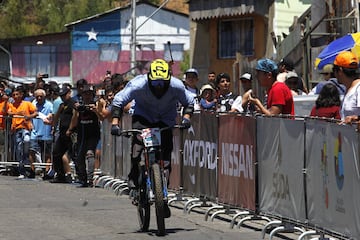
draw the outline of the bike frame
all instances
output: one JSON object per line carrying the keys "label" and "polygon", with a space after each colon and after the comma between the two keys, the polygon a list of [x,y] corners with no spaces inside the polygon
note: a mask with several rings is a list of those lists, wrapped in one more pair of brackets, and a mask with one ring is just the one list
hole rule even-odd
{"label": "bike frame", "polygon": [[150,205],[155,202],[157,224],[158,226],[158,235],[165,235],[164,210],[164,202],[167,201],[168,194],[167,187],[167,181],[164,172],[164,162],[161,156],[161,131],[171,128],[167,127],[165,128],[160,128],[131,129],[123,131],[121,135],[129,136],[129,134],[133,134],[140,140],[141,138],[144,148],[144,162],[140,161],[139,166],[141,178],[138,207],[139,223],[142,231],[147,231],[149,226],[150,216]]}
{"label": "bike frame", "polygon": [[152,174],[151,173],[152,169],[152,165],[156,163],[159,164],[161,172],[161,177],[163,185],[163,197],[165,201],[168,195],[166,178],[164,174],[164,160],[160,157],[161,153],[161,138],[160,134],[162,129],[154,128],[148,128],[142,130],[142,137],[145,149],[144,148],[145,168],[146,172],[145,172],[147,188],[147,194],[151,202],[154,202],[154,198],[153,193],[154,192],[153,179],[151,179]]}

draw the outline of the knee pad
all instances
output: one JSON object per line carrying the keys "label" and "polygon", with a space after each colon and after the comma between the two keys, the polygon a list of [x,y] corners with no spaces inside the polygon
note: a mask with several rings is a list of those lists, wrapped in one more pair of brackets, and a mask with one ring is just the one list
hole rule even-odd
{"label": "knee pad", "polygon": [[143,152],[143,146],[141,145],[135,144],[132,146],[131,157],[135,159],[136,158],[141,158],[142,150]]}

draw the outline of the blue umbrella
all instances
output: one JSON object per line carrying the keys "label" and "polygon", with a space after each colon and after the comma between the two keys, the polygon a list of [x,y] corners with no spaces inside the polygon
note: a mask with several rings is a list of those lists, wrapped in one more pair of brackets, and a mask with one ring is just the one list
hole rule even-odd
{"label": "blue umbrella", "polygon": [[354,33],[346,35],[333,41],[327,46],[323,49],[316,59],[315,62],[315,68],[320,69],[321,69],[327,64],[332,64],[334,61],[338,53],[345,51],[352,51],[355,55],[360,56],[360,32],[356,32],[358,33]]}

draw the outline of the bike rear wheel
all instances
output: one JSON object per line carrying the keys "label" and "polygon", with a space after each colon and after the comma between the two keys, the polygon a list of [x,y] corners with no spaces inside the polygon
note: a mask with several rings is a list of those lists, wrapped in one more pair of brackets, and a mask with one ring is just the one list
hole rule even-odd
{"label": "bike rear wheel", "polygon": [[160,168],[159,164],[153,164],[152,167],[152,180],[154,192],[155,204],[156,215],[158,230],[158,235],[162,236],[165,235],[165,230],[164,209],[164,201],[163,190],[163,186]]}

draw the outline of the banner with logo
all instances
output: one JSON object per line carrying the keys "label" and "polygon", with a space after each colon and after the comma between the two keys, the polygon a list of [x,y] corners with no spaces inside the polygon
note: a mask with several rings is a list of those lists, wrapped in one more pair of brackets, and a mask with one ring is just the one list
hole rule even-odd
{"label": "banner with logo", "polygon": [[182,188],[181,177],[181,167],[182,163],[181,152],[182,146],[181,148],[182,143],[181,130],[177,129],[173,129],[173,149],[171,157],[171,172],[169,182],[169,188],[171,189],[178,190],[181,186]]}
{"label": "banner with logo", "polygon": [[257,140],[259,192],[259,206],[261,212],[267,213],[299,221],[306,221],[303,169],[304,165],[304,153],[305,149],[304,142],[304,134],[305,132],[303,120],[298,120],[275,118],[267,118],[259,117],[257,120]]}
{"label": "banner with logo", "polygon": [[216,176],[217,166],[217,158],[218,120],[215,113],[202,112],[204,113],[196,113],[192,116],[191,123],[192,126],[184,132],[183,158],[183,167],[182,176],[184,183],[184,188],[186,192],[200,196],[205,196],[214,199],[216,198],[217,188],[217,180]]}
{"label": "banner with logo", "polygon": [[218,187],[218,192],[219,202],[238,206],[255,211],[255,185],[256,141],[255,135],[256,125],[256,120],[251,117],[232,115],[219,115],[219,150]]}
{"label": "banner with logo", "polygon": [[306,121],[306,161],[307,173],[306,178],[308,210],[308,214],[309,222],[329,230],[337,232],[356,239],[360,239],[360,211],[359,207],[360,199],[359,145],[358,134],[353,127],[318,121],[310,119]]}

